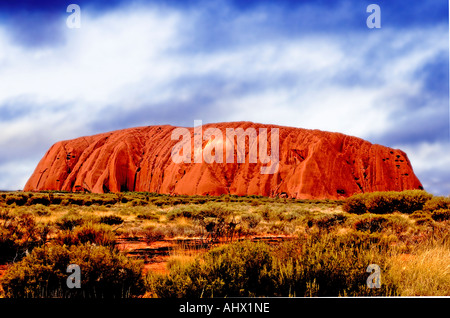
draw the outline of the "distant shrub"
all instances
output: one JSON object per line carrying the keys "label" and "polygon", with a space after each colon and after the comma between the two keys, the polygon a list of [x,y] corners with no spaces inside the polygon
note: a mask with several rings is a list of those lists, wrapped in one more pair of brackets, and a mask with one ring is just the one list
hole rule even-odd
{"label": "distant shrub", "polygon": [[170,220],[174,220],[174,219],[179,217],[192,218],[197,218],[201,212],[200,207],[196,205],[190,204],[189,205],[179,206],[178,206],[174,208],[170,211],[168,212],[167,217]]}
{"label": "distant shrub", "polygon": [[433,212],[431,216],[432,219],[439,222],[441,221],[445,221],[450,220],[450,209],[440,209],[433,211]]}
{"label": "distant shrub", "polygon": [[101,223],[109,225],[118,225],[123,223],[124,221],[122,217],[115,215],[109,215],[105,216],[101,216],[99,222]]}
{"label": "distant shrub", "polygon": [[262,217],[258,214],[250,213],[246,213],[241,216],[241,220],[246,224],[247,224],[248,228],[252,229],[256,227],[261,221]]}
{"label": "distant shrub", "polygon": [[144,241],[148,244],[158,241],[160,241],[164,239],[165,235],[164,231],[161,228],[153,226],[150,226],[143,229]]}
{"label": "distant shrub", "polygon": [[130,202],[131,206],[144,206],[148,204],[149,203],[145,201],[140,199],[135,199],[131,201]]}
{"label": "distant shrub", "polygon": [[92,199],[88,198],[84,198],[83,200],[82,198],[82,204],[80,204],[86,206],[90,206],[94,203]]}
{"label": "distant shrub", "polygon": [[88,243],[93,243],[97,245],[101,245],[105,246],[114,247],[116,243],[115,236],[110,227],[102,224],[97,224],[87,223],[83,225],[76,227],[72,230],[61,231],[55,239],[58,244],[65,245],[78,245]]}
{"label": "distant shrub", "polygon": [[69,199],[70,204],[82,206],[80,205],[84,205],[85,201],[83,198],[71,197]]}
{"label": "distant shrub", "polygon": [[47,194],[34,194],[36,195],[31,195],[27,201],[26,205],[34,205],[38,204],[46,206],[50,205],[51,201],[49,195]]}
{"label": "distant shrub", "polygon": [[368,231],[369,233],[378,232],[382,231],[385,225],[389,222],[387,218],[383,216],[364,215],[360,218],[353,224],[354,228],[358,231]]}
{"label": "distant shrub", "polygon": [[157,215],[152,211],[144,211],[146,212],[141,212],[136,215],[137,220],[138,219],[149,220],[153,220],[155,221],[159,219],[159,216]]}
{"label": "distant shrub", "polygon": [[83,218],[77,213],[67,213],[55,222],[56,226],[62,230],[71,230],[78,226],[82,225],[84,222]]}
{"label": "distant shrub", "polygon": [[91,201],[92,205],[95,204],[100,206],[113,205],[117,203],[118,201],[117,197],[109,195],[107,196],[95,197],[91,198]]}
{"label": "distant shrub", "polygon": [[290,222],[300,217],[299,213],[297,211],[287,211],[279,216],[282,220]]}
{"label": "distant shrub", "polygon": [[433,225],[435,221],[430,217],[432,216],[423,216],[425,217],[416,218],[415,221],[417,225],[424,226],[431,226]]}
{"label": "distant shrub", "polygon": [[338,225],[342,224],[346,221],[348,217],[344,214],[340,213],[336,213],[331,215],[326,215],[322,217],[315,220],[315,225],[316,223],[319,228],[320,229],[324,229],[329,230]]}
{"label": "distant shrub", "polygon": [[62,206],[66,206],[70,205],[70,201],[67,199],[62,199],[60,205]]}
{"label": "distant shrub", "polygon": [[450,209],[450,198],[446,197],[439,196],[435,197],[434,197],[428,201],[424,204],[423,210],[427,212],[432,212],[436,210],[446,209]]}
{"label": "distant shrub", "polygon": [[[75,298],[124,298],[142,295],[144,291],[144,281],[142,275],[142,264],[134,262],[118,252],[100,246],[81,245],[77,246],[52,246],[37,248],[22,260],[8,268],[1,280],[6,298],[46,298],[50,297]],[[66,270],[69,264],[75,264],[81,267],[81,288],[69,289],[66,284],[67,274]]]}
{"label": "distant shrub", "polygon": [[50,212],[48,207],[40,204],[37,204],[33,206],[31,210],[33,214],[34,214],[38,216],[47,216],[51,215],[51,212]]}
{"label": "distant shrub", "polygon": [[358,214],[362,214],[367,212],[377,214],[384,214],[398,212],[410,214],[417,210],[422,210],[427,202],[432,199],[433,195],[421,190],[407,190],[400,192],[391,191],[389,192],[374,192],[362,194],[358,194],[348,198],[344,201],[343,208],[346,212]]}
{"label": "distant shrub", "polygon": [[222,219],[232,215],[233,211],[223,206],[215,204],[196,206],[198,205],[189,204],[191,205],[178,206],[174,208],[167,214],[167,219],[172,220],[179,217],[183,217],[195,220],[201,222],[208,218]]}
{"label": "distant shrub", "polygon": [[157,198],[153,200],[151,200],[151,204],[152,203],[157,206],[160,207],[164,205],[168,205],[170,204],[167,198]]}
{"label": "distant shrub", "polygon": [[15,204],[18,206],[22,206],[26,204],[28,200],[28,195],[24,193],[19,193],[15,194],[10,194],[6,195],[6,198],[4,199],[7,205],[10,205]]}
{"label": "distant shrub", "polygon": [[255,212],[260,214],[264,220],[269,221],[281,220],[282,218],[282,214],[269,204],[259,205],[255,210]]}
{"label": "distant shrub", "polygon": [[415,219],[417,219],[427,217],[431,217],[431,213],[429,212],[427,212],[422,210],[418,210],[416,211],[410,215],[410,218]]}

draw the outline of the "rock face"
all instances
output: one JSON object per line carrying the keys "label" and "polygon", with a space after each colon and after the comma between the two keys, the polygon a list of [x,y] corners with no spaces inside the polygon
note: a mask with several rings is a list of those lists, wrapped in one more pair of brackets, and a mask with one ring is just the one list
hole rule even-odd
{"label": "rock face", "polygon": [[[183,128],[185,135],[172,137],[176,127],[166,125],[125,129],[56,143],[46,153],[25,186],[23,191],[56,190],[98,192],[143,191],[170,194],[199,195],[220,195],[224,194],[278,196],[302,199],[341,199],[356,193],[379,191],[399,191],[409,189],[422,189],[422,185],[414,173],[409,160],[403,151],[369,143],[362,139],[338,133],[245,122],[229,122],[204,125],[199,128]],[[247,136],[244,151],[240,153],[237,139],[226,138],[228,129],[237,130],[241,128],[246,132],[254,129],[258,135],[257,145],[260,150],[263,140],[267,140],[267,154],[274,154],[275,139],[279,141],[279,165],[273,165],[275,161],[262,163],[263,159],[259,151],[256,163],[249,155],[255,150],[255,141]],[[175,146],[181,146],[183,139],[189,147],[180,152],[175,151],[185,162],[175,163],[172,153]],[[216,162],[208,163],[205,157],[201,157],[202,152],[216,157]],[[215,138],[205,136],[208,128],[216,128]],[[272,164],[272,174],[264,174],[261,169]],[[231,147],[233,156],[225,159],[227,145]],[[223,134],[223,140],[217,136],[217,128]],[[223,147],[223,160],[220,164],[220,152]],[[280,136],[276,139],[272,138],[277,130]],[[194,142],[203,136],[201,145]],[[238,164],[238,154],[242,156]]]}

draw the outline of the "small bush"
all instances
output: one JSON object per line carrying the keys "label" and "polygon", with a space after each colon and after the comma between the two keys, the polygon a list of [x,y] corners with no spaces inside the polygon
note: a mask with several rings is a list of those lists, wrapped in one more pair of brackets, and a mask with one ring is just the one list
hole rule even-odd
{"label": "small bush", "polygon": [[34,205],[38,204],[46,206],[50,205],[51,201],[49,196],[47,195],[37,194],[29,197],[26,204],[29,205]]}
{"label": "small bush", "polygon": [[316,220],[315,222],[319,228],[319,229],[323,229],[330,230],[334,227],[342,224],[347,220],[347,216],[345,214],[339,213],[335,213],[337,214],[327,215]]}
{"label": "small bush", "polygon": [[115,215],[110,215],[106,216],[102,216],[99,221],[101,223],[109,225],[118,225],[123,223],[124,221],[122,217]]}
{"label": "small bush", "polygon": [[362,214],[367,212],[377,214],[384,214],[398,212],[410,214],[417,210],[422,210],[427,202],[432,199],[433,195],[421,190],[407,190],[400,192],[391,191],[389,192],[374,192],[362,194],[358,194],[348,198],[344,201],[343,208],[346,212],[358,214]]}
{"label": "small bush", "polygon": [[159,207],[166,205],[168,205],[171,203],[167,200],[169,199],[159,198],[151,201],[154,205],[155,205]]}
{"label": "small bush", "polygon": [[358,231],[368,231],[369,233],[378,232],[382,231],[384,227],[388,222],[388,220],[386,217],[382,216],[365,215],[362,217],[353,224],[354,228]]}
{"label": "small bush", "polygon": [[145,201],[140,199],[135,199],[130,202],[131,206],[144,206],[148,204],[149,203]]}
{"label": "small bush", "polygon": [[192,204],[188,204],[190,205],[179,206],[174,208],[167,214],[167,218],[170,220],[174,220],[175,218],[182,217],[196,219],[200,219],[201,217],[202,211],[201,206],[194,205]]}
{"label": "small bush", "polygon": [[434,220],[429,215],[427,216],[420,217],[415,219],[416,224],[422,226],[432,226],[434,224]]}
{"label": "small bush", "polygon": [[8,194],[5,199],[6,204],[9,205],[15,204],[18,206],[22,206],[26,204],[28,200],[28,196],[26,194],[22,193],[18,194]]}
{"label": "small bush", "polygon": [[48,207],[41,204],[37,204],[29,208],[29,212],[30,210],[34,215],[39,216],[47,216],[51,215],[51,212],[50,212]]}
{"label": "small bush", "polygon": [[[1,280],[6,298],[46,298],[50,297],[75,298],[122,298],[142,295],[144,291],[144,281],[142,275],[142,264],[134,262],[118,252],[101,246],[82,245],[78,246],[53,246],[36,248],[21,261],[12,265],[6,272]],[[66,282],[68,275],[66,271],[69,264],[75,264],[81,267],[81,288],[68,289]]]}
{"label": "small bush", "polygon": [[433,211],[433,212],[431,216],[432,219],[439,222],[444,221],[450,220],[450,209],[441,209]]}
{"label": "small bush", "polygon": [[78,214],[80,213],[67,213],[56,221],[56,226],[60,228],[62,230],[71,230],[78,226],[82,225],[84,222],[83,218]]}
{"label": "small bush", "polygon": [[144,237],[144,241],[148,244],[150,244],[154,242],[163,240],[165,236],[165,235],[164,231],[160,228],[154,226],[151,226],[144,228],[143,233]]}
{"label": "small bush", "polygon": [[416,211],[409,216],[413,219],[417,219],[422,218],[431,217],[431,213],[421,210],[418,210]]}
{"label": "small bush", "polygon": [[97,224],[87,223],[83,225],[76,227],[72,230],[66,230],[59,233],[55,240],[58,244],[65,245],[78,245],[87,243],[91,243],[105,246],[114,247],[116,243],[115,236],[110,227],[102,224]]}
{"label": "small bush", "polygon": [[424,211],[428,212],[432,212],[436,210],[446,209],[450,209],[450,198],[439,196],[438,197],[434,197],[430,200],[425,203],[423,209]]}
{"label": "small bush", "polygon": [[363,214],[367,212],[367,208],[365,204],[365,195],[363,194],[357,194],[350,197],[345,200],[343,206],[343,210],[349,213],[358,214]]}
{"label": "small bush", "polygon": [[247,223],[248,228],[253,229],[259,224],[261,220],[261,216],[257,214],[249,213],[245,214],[244,213],[241,217],[241,219],[246,225]]}
{"label": "small bush", "polygon": [[155,215],[154,212],[147,211],[145,212],[141,212],[136,215],[136,217],[137,219],[150,220],[156,221],[159,220],[159,216]]}
{"label": "small bush", "polygon": [[282,214],[275,210],[274,208],[267,204],[263,205],[262,205],[255,209],[255,212],[260,214],[264,220],[268,221],[272,221],[281,220],[282,218]]}
{"label": "small bush", "polygon": [[38,225],[30,213],[23,213],[17,214],[8,212],[2,215],[3,222],[0,223],[0,263],[3,263],[20,260],[26,253],[31,251],[35,247],[41,244],[46,239],[42,236],[45,234]]}

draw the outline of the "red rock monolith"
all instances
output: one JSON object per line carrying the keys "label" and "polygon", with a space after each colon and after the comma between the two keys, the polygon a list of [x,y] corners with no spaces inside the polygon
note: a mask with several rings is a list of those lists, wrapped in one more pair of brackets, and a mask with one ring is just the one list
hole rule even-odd
{"label": "red rock monolith", "polygon": [[[270,137],[272,127],[279,130],[279,166],[274,174],[261,174],[261,168],[270,165],[261,162],[260,158],[253,164],[249,159],[249,138],[245,139],[245,161],[237,164],[237,150],[233,163],[227,163],[224,156],[223,163],[194,162],[195,151],[194,128],[187,128],[191,138],[191,162],[175,163],[171,154],[174,147],[181,139],[171,140],[172,133],[176,127],[167,125],[132,128],[58,142],[49,149],[24,187],[24,191],[58,190],[69,191],[82,191],[98,193],[128,191],[136,191],[186,195],[220,195],[225,194],[275,196],[303,199],[341,199],[357,193],[379,191],[400,191],[408,189],[422,189],[422,184],[415,175],[408,157],[403,151],[371,143],[362,139],[338,133],[272,125],[255,124],[250,122],[228,122],[223,123],[203,125],[202,130],[217,128],[222,132],[226,144],[226,129],[254,128],[259,135],[260,128],[267,130],[268,152],[271,145]],[[201,150],[211,146],[211,140],[203,140]]]}

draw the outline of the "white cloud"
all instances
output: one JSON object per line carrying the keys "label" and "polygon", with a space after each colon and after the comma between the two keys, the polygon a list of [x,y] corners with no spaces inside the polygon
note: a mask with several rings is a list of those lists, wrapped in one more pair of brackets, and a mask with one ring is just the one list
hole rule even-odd
{"label": "white cloud", "polygon": [[401,145],[402,150],[407,153],[413,167],[415,173],[422,182],[425,189],[429,192],[446,196],[450,195],[450,185],[447,181],[450,176],[450,141],[446,142],[422,143],[407,146]]}
{"label": "white cloud", "polygon": [[61,103],[78,101],[95,104],[101,108],[119,95],[123,98],[126,92],[120,91],[124,85],[149,81],[150,85],[167,76],[170,65],[166,65],[164,51],[176,44],[175,29],[179,23],[176,14],[161,16],[157,12],[144,10],[135,12],[124,12],[114,11],[99,17],[91,17],[87,14],[83,15],[82,29],[66,29],[65,34],[66,43],[51,49],[36,50],[18,47],[2,37],[2,48],[6,48],[7,57],[3,57],[8,65],[2,69],[0,101],[22,95],[27,95],[40,99],[56,101]]}
{"label": "white cloud", "polygon": [[[94,16],[84,12],[81,29],[65,29],[65,43],[50,48],[34,49],[20,47],[9,39],[7,27],[0,25],[0,107],[6,103],[18,100],[31,102],[29,114],[1,122],[4,133],[0,137],[0,146],[4,149],[13,144],[17,145],[16,157],[27,155],[26,150],[41,137],[47,143],[92,133],[89,123],[111,113],[119,118],[125,113],[174,101],[196,101],[196,96],[207,93],[211,78],[219,79],[224,86],[217,89],[220,94],[212,101],[211,109],[218,111],[208,113],[208,121],[243,120],[341,132],[364,138],[382,132],[395,125],[389,115],[397,108],[396,101],[419,92],[422,84],[413,74],[438,52],[448,49],[448,38],[441,39],[446,26],[422,30],[384,31],[376,33],[326,34],[305,35],[294,38],[274,40],[273,35],[269,41],[260,36],[230,48],[210,51],[200,47],[194,52],[196,37],[190,33],[202,15],[202,9],[182,12],[151,8],[139,8],[139,10],[117,10]],[[258,12],[248,17],[234,16],[237,25],[230,32],[255,31],[267,18],[262,12]],[[417,163],[417,170],[424,169],[426,147],[411,148],[413,165]],[[29,175],[37,163],[28,163],[30,167],[19,169],[9,183],[15,187],[25,172]],[[184,78],[204,80],[204,85],[180,85],[177,81]],[[436,147],[433,151],[434,156],[445,149]],[[437,164],[441,169],[445,169],[444,164]],[[191,50],[184,50],[187,43]],[[245,84],[248,88],[240,90]],[[9,186],[5,180],[3,186]]]}

